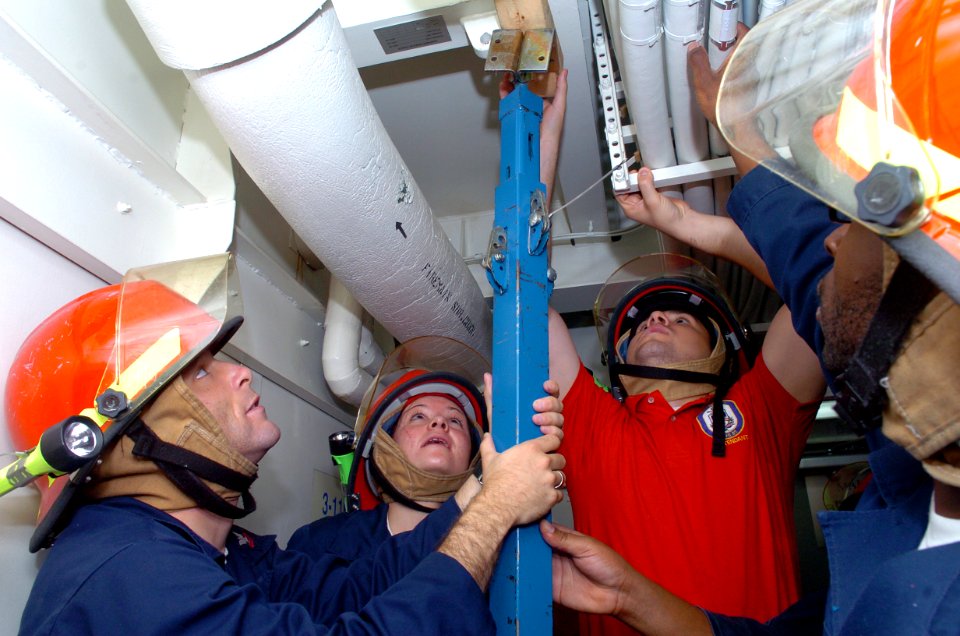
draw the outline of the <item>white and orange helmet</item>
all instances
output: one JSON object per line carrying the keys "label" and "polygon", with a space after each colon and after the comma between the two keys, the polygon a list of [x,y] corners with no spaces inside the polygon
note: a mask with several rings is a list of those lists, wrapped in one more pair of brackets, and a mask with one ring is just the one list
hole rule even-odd
{"label": "white and orange helmet", "polygon": [[960,303],[960,94],[953,79],[960,70],[960,0],[816,0],[796,3],[760,22],[743,40],[729,61],[717,98],[717,124],[732,146],[820,199],[846,217],[885,237],[898,253],[956,301]]}

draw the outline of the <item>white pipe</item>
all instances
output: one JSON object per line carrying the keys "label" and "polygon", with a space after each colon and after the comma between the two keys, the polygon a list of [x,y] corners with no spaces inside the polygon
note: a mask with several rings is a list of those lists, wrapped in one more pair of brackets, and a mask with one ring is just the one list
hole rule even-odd
{"label": "white pipe", "polygon": [[787,4],[787,0],[761,0],[759,6],[758,19],[761,20],[775,13],[784,8]]}
{"label": "white pipe", "polygon": [[366,390],[374,377],[360,368],[359,361],[363,308],[335,276],[331,276],[330,285],[324,323],[324,334],[322,354],[322,363],[324,378],[333,393],[346,402],[355,406],[359,406]]}
{"label": "white pipe", "polygon": [[620,0],[619,16],[623,53],[621,68],[624,80],[628,108],[636,130],[637,141],[643,163],[653,169],[676,165],[676,157],[669,125],[663,57],[661,9],[658,0]]}
{"label": "white pipe", "polygon": [[[249,0],[226,4],[212,0],[127,0],[148,37],[164,61],[182,69],[235,156],[295,231],[362,305],[400,342],[426,334],[450,336],[486,353],[490,350],[490,312],[467,266],[447,238],[387,134],[365,90],[330,2],[316,11],[317,0],[265,3]],[[271,25],[270,37],[262,37],[261,20]],[[315,9],[303,17],[304,7]]]}
{"label": "white pipe", "polygon": [[[692,42],[701,42],[703,38],[706,6],[705,0],[665,0],[663,5],[664,15],[665,51],[667,80],[677,161],[682,164],[706,160],[709,156],[707,122],[691,92],[687,64],[687,46]],[[714,206],[712,185],[709,180],[683,184],[683,197],[695,210],[711,213]]]}
{"label": "white pipe", "polygon": [[[739,0],[711,0],[708,35],[708,55],[711,66],[715,70],[720,67],[727,57],[737,38],[737,21],[739,17]],[[729,150],[722,136],[716,128],[711,125],[709,131],[710,146],[713,156],[723,156],[729,154]]]}
{"label": "white pipe", "polygon": [[710,179],[701,181],[691,182],[683,184],[683,197],[686,202],[696,210],[708,214],[713,213],[714,209],[714,198],[713,183]]}
{"label": "white pipe", "polygon": [[[620,31],[619,8],[619,0],[603,0],[603,5],[606,17],[607,31],[608,38],[614,50],[614,54],[618,64],[621,65],[623,57],[622,44],[619,35]],[[618,67],[622,78],[624,74],[622,67]]]}
{"label": "white pipe", "polygon": [[708,55],[712,68],[717,69],[727,57],[737,38],[737,22],[739,18],[739,0],[712,0],[710,4],[709,31],[709,40]]}
{"label": "white pipe", "polygon": [[372,318],[369,314],[365,312],[360,334],[360,344],[358,354],[358,363],[361,368],[372,376],[378,372],[384,360],[384,355],[382,350],[376,342],[373,335],[372,326]]}
{"label": "white pipe", "polygon": [[752,28],[758,20],[758,4],[757,0],[741,0],[741,14],[740,21],[744,23],[747,27]]}
{"label": "white pipe", "polygon": [[704,30],[704,0],[664,0],[664,21],[666,72],[677,161],[683,164],[707,159],[709,154],[706,120],[692,95],[687,67],[687,44],[702,41]]}

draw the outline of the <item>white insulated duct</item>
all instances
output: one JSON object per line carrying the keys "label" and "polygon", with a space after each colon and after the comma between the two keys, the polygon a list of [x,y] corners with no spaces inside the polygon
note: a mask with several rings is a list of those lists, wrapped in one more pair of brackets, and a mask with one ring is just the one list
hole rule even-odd
{"label": "white insulated duct", "polygon": [[[739,0],[711,0],[708,35],[708,55],[711,66],[715,70],[720,67],[729,55],[731,49],[736,42],[737,36],[737,22],[739,18]],[[710,148],[714,157],[729,155],[729,150],[722,136],[716,128],[711,125],[709,131]]]}
{"label": "white insulated duct", "polygon": [[[346,402],[358,407],[367,388],[373,380],[373,375],[361,367],[360,358],[362,325],[364,309],[335,276],[331,276],[328,300],[325,310],[324,335],[322,354],[322,362],[324,377],[332,392]],[[370,357],[369,348],[365,353]]]}
{"label": "white insulated duct", "polygon": [[127,0],[162,61],[184,71],[193,88],[240,163],[302,239],[365,308],[400,342],[421,335],[445,335],[490,353],[490,313],[474,279],[439,225],[383,126],[362,83],[332,6],[314,1],[292,0],[277,4],[246,0],[225,4],[211,0]]}
{"label": "white insulated duct", "polygon": [[663,60],[663,33],[660,0],[620,0],[618,15],[622,40],[623,59],[620,68],[625,87],[628,109],[635,127],[637,142],[643,164],[653,169],[676,165],[673,141],[670,130]]}

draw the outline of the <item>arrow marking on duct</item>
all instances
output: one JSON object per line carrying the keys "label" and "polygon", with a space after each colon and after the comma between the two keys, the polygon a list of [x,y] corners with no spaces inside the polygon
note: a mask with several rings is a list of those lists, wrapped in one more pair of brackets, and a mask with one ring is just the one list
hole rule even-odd
{"label": "arrow marking on duct", "polygon": [[400,232],[403,237],[403,238],[407,238],[407,236],[402,226],[401,222],[397,221],[395,226],[398,231]]}

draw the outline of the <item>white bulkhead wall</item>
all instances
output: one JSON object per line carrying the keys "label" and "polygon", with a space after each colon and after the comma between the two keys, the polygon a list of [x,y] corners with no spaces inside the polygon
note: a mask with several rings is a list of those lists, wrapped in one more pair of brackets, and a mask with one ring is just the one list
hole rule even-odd
{"label": "white bulkhead wall", "polygon": [[[227,148],[196,101],[182,73],[162,66],[124,3],[79,3],[67,0],[38,3],[15,0],[0,0],[0,164],[0,284],[5,300],[0,323],[0,385],[21,342],[40,321],[64,303],[96,287],[118,281],[124,271],[139,264],[175,260],[227,250],[234,241],[235,210],[233,173]],[[329,433],[352,425],[352,416],[330,394],[323,381],[321,365],[323,307],[306,293],[286,266],[265,257],[255,246],[242,245],[238,263],[248,319],[226,353],[254,369],[257,388],[270,415],[284,431],[280,443],[263,463],[255,490],[259,510],[243,522],[254,531],[286,537],[300,524],[343,508],[326,442]],[[17,632],[20,615],[42,557],[26,551],[39,500],[34,489],[27,486],[0,499],[0,553],[10,585],[0,600],[0,636]],[[14,450],[3,419],[0,423],[0,455],[6,465]]]}

